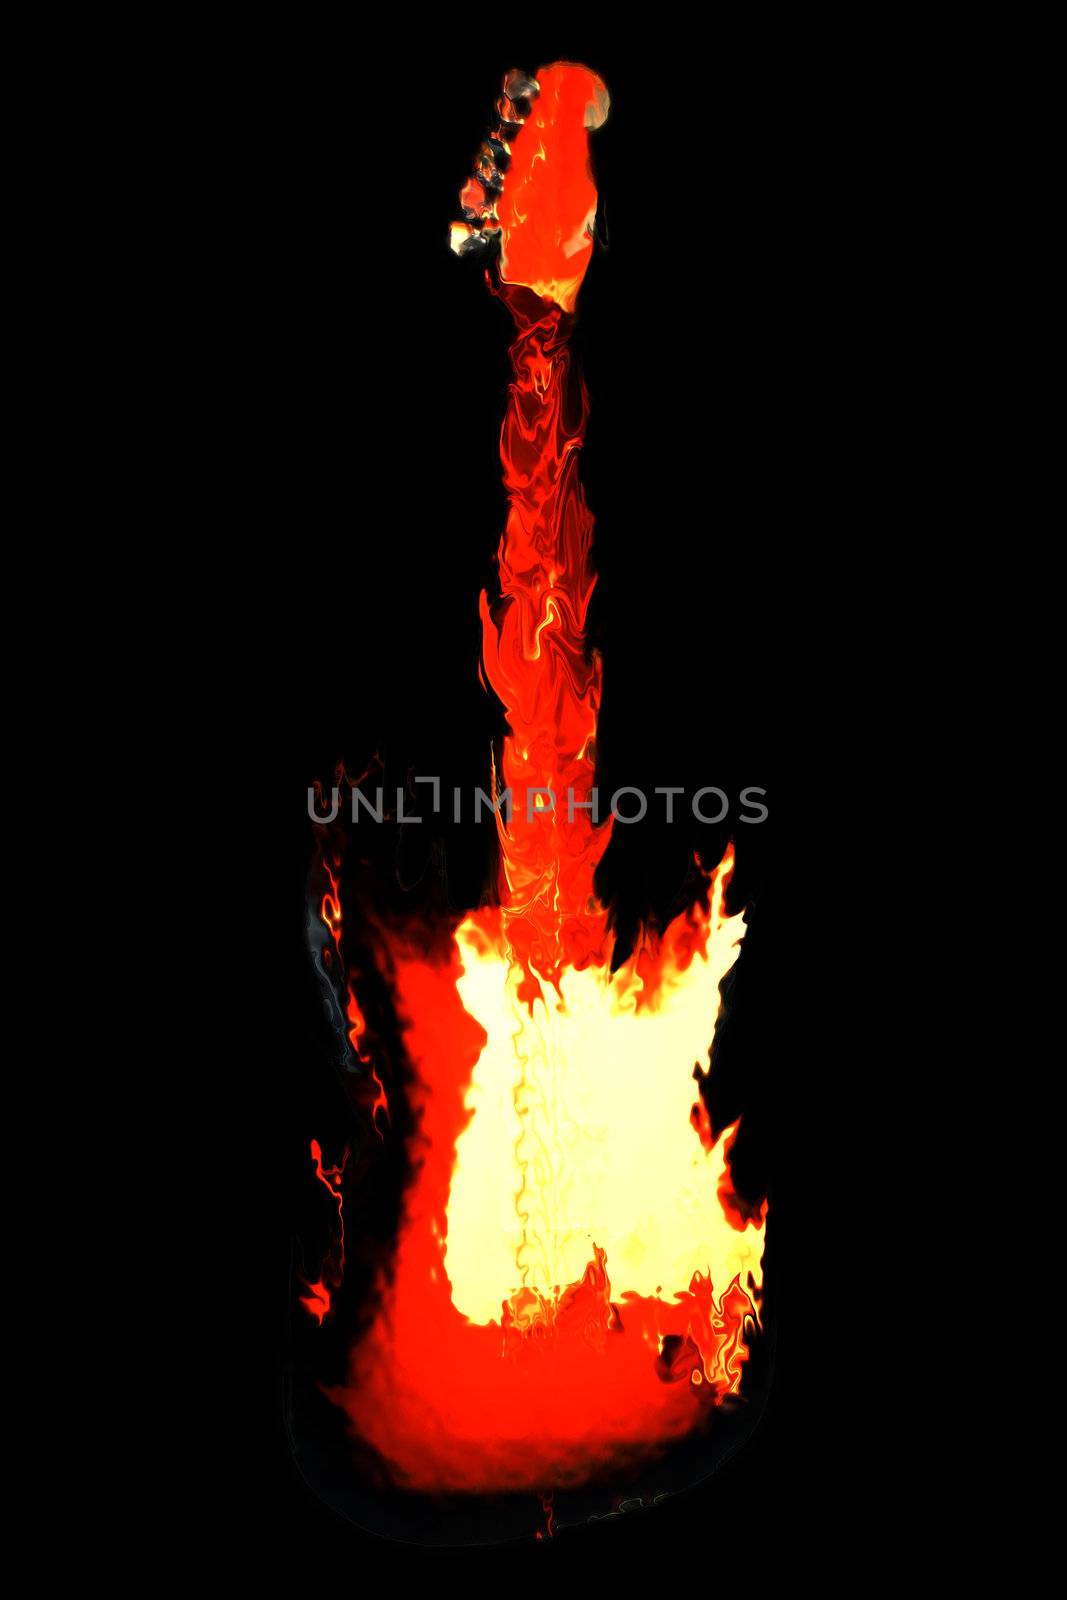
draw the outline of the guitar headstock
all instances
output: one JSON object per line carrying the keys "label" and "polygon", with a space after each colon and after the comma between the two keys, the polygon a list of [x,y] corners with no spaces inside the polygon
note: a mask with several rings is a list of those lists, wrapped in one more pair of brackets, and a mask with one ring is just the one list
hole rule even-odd
{"label": "guitar headstock", "polygon": [[587,135],[605,122],[611,100],[603,81],[586,67],[565,61],[541,68],[534,79],[513,68],[505,77],[495,108],[496,119],[475,158],[474,172],[459,194],[463,220],[451,226],[451,247],[458,255],[499,256],[499,273],[505,283],[522,285],[571,313],[590,260],[598,195],[589,170]]}

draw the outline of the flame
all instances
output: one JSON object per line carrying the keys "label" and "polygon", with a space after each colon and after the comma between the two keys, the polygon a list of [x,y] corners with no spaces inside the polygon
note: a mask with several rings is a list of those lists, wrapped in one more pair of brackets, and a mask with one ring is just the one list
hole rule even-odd
{"label": "flame", "polygon": [[300,1303],[321,1325],[331,1308],[332,1294],[343,1281],[345,1262],[345,1243],[342,1180],[349,1153],[346,1148],[339,1164],[331,1167],[324,1165],[322,1147],[317,1139],[311,1139],[310,1152],[317,1179],[324,1185],[336,1204],[338,1219],[338,1233],[336,1241],[331,1244],[320,1278],[316,1281],[306,1283],[310,1294],[300,1297]]}
{"label": "flame", "polygon": [[[343,857],[323,836],[317,852],[313,877],[319,881],[319,892],[313,893],[312,902],[318,909],[309,918],[308,931],[313,960],[319,975],[328,1013],[340,1045],[340,1064],[352,1077],[356,1099],[366,1107],[377,1138],[385,1140],[377,1112],[381,1111],[386,1124],[390,1118],[389,1101],[371,1049],[366,1019],[354,989],[357,971],[346,969],[341,943],[344,923],[340,875]],[[337,787],[345,782],[354,790],[371,769],[352,785],[341,763],[337,771]],[[318,804],[322,805],[321,785],[316,784]],[[323,944],[321,928],[325,928],[329,941]],[[320,824],[324,836],[330,825]]]}
{"label": "flame", "polygon": [[[589,259],[597,200],[587,161],[587,132],[607,115],[607,89],[588,68],[558,62],[499,102],[500,120],[464,193],[460,240],[498,221],[502,245],[497,289],[516,325],[501,455],[510,508],[498,552],[499,600],[481,594],[482,679],[502,701],[508,728],[493,786],[500,846],[499,905],[474,912],[458,925],[445,959],[430,959],[414,931],[382,930],[382,952],[411,1069],[412,1164],[394,1260],[378,1282],[379,1305],[352,1350],[348,1383],[328,1391],[399,1484],[431,1490],[529,1488],[539,1493],[552,1536],[552,1490],[589,1480],[608,1462],[629,1462],[706,1423],[719,1402],[740,1393],[749,1334],[759,1321],[766,1211],[736,1194],[729,1166],[737,1124],[716,1137],[701,1093],[720,1009],[720,986],[742,948],[743,918],[725,905],[734,847],[704,880],[705,898],[611,974],[609,919],[594,895],[594,874],[612,830],[592,814],[601,659],[585,649],[593,523],[577,474],[589,400],[568,348],[577,294]],[[366,1023],[350,989],[350,1040],[362,1061]]]}
{"label": "flame", "polygon": [[371,1080],[375,1089],[375,1096],[369,1107],[372,1123],[379,1138],[384,1137],[377,1121],[377,1112],[382,1109],[387,1122],[389,1118],[389,1104],[383,1084],[373,1064],[373,1058],[361,1042],[367,1031],[366,1021],[350,981],[348,991],[347,1019],[350,1025],[348,1035],[350,1043],[360,1061],[369,1068]]}
{"label": "flame", "polygon": [[333,939],[335,946],[339,950],[343,923],[341,905],[337,879],[327,863],[323,861],[323,869],[329,881],[330,887],[323,897],[321,908],[322,919]]}
{"label": "flame", "polygon": [[748,1331],[759,1318],[766,1205],[750,1208],[734,1193],[729,1160],[737,1125],[705,1144],[693,1115],[719,1009],[718,983],[737,957],[743,926],[723,905],[732,849],[709,880],[709,907],[673,924],[657,953],[646,950],[608,977],[606,965],[569,971],[532,1006],[521,996],[526,974],[506,942],[503,911],[483,909],[460,924],[447,965],[432,964],[394,933],[390,951],[398,1010],[416,1078],[411,1090],[418,1170],[407,1195],[394,1272],[382,1282],[382,1310],[353,1353],[349,1384],[329,1392],[402,1484],[430,1490],[570,1487],[596,1473],[606,1461],[654,1449],[699,1425],[724,1397],[740,1393]]}
{"label": "flame", "polygon": [[663,1285],[686,1286],[695,1270],[709,1272],[716,1287],[758,1275],[763,1236],[747,1226],[741,1232],[718,1202],[718,1188],[728,1178],[723,1141],[705,1150],[692,1125],[694,1064],[707,1060],[719,1004],[718,985],[737,958],[743,918],[724,914],[719,903],[704,927],[706,949],[682,971],[669,937],[662,952],[658,993],[648,1004],[643,980],[629,963],[611,978],[604,966],[564,972],[558,987],[526,1008],[519,996],[524,974],[501,950],[486,946],[470,921],[457,932],[463,970],[457,986],[466,1011],[485,1029],[486,1038],[464,1103],[472,1118],[459,1139],[448,1207],[445,1263],[457,1308],[474,1322],[499,1321],[503,1298],[523,1287],[550,1297],[580,1279],[596,1248],[605,1250],[614,1293],[654,1297]]}
{"label": "flame", "polygon": [[322,1281],[318,1281],[308,1284],[309,1294],[300,1297],[300,1302],[317,1321],[321,1326],[331,1306],[331,1297],[330,1292]]}

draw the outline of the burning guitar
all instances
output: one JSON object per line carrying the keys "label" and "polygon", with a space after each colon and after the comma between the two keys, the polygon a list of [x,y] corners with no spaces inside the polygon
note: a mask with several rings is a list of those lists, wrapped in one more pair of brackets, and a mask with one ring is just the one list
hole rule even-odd
{"label": "burning guitar", "polygon": [[[393,1263],[381,1272],[375,1308],[353,1345],[347,1382],[329,1391],[385,1480],[406,1490],[540,1493],[611,1480],[712,1424],[724,1401],[736,1400],[760,1312],[766,1204],[745,1203],[730,1181],[731,1128],[715,1138],[701,1094],[720,1006],[719,985],[738,957],[744,921],[725,907],[733,850],[705,880],[702,900],[612,973],[610,925],[592,884],[612,829],[593,786],[602,662],[585,648],[593,522],[578,478],[588,399],[568,347],[579,293],[591,256],[597,197],[588,162],[588,136],[609,114],[606,86],[586,67],[557,62],[530,78],[509,72],[451,235],[456,253],[477,258],[514,319],[513,374],[500,446],[510,510],[498,553],[500,597],[481,596],[484,677],[503,705],[508,729],[490,787],[500,844],[499,904],[470,913],[452,932],[446,959],[426,955],[426,942],[383,927],[380,948],[411,1067],[412,1167]],[[374,1043],[358,1005],[358,982],[350,986],[348,1015],[359,1060],[373,1070]],[[322,917],[332,937],[341,926],[338,897]]]}

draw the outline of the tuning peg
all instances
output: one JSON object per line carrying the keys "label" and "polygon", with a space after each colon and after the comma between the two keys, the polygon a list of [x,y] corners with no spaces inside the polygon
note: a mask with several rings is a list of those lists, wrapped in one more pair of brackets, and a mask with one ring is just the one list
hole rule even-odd
{"label": "tuning peg", "polygon": [[479,226],[486,221],[495,220],[496,216],[493,197],[489,194],[479,178],[471,177],[460,192],[460,204],[464,220]]}
{"label": "tuning peg", "polygon": [[508,144],[490,134],[483,143],[481,151],[488,154],[495,167],[502,175],[506,172],[511,160],[511,154]]}
{"label": "tuning peg", "polygon": [[471,257],[488,259],[495,251],[500,241],[500,227],[489,225],[479,228],[468,222],[450,224],[450,249],[458,256],[465,258]]}
{"label": "tuning peg", "polygon": [[498,196],[503,190],[504,182],[502,173],[497,169],[487,144],[483,144],[475,159],[475,177],[483,186],[487,195]]}
{"label": "tuning peg", "polygon": [[502,95],[495,104],[495,109],[498,120],[499,132],[502,139],[510,142],[521,130],[524,124],[524,120],[517,111],[514,104],[506,96]]}
{"label": "tuning peg", "polygon": [[512,69],[504,76],[503,93],[506,101],[513,109],[510,115],[518,118],[520,123],[525,121],[530,115],[533,101],[540,93],[540,87],[537,81],[517,69]]}
{"label": "tuning peg", "polygon": [[457,256],[489,257],[501,244],[500,223],[496,213],[496,202],[504,188],[504,176],[511,162],[510,140],[519,133],[540,90],[538,82],[518,69],[513,69],[505,75],[501,97],[497,101],[498,124],[486,135],[475,157],[473,174],[460,192],[460,206],[463,220],[450,226],[450,247]]}

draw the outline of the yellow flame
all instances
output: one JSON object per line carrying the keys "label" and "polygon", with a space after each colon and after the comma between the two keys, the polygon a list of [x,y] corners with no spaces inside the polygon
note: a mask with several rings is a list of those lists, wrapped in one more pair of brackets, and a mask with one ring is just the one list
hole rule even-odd
{"label": "yellow flame", "polygon": [[725,1216],[717,1191],[726,1166],[722,1139],[708,1153],[690,1119],[698,1094],[693,1067],[705,1070],[720,1003],[718,985],[737,957],[743,933],[742,915],[724,916],[721,892],[713,897],[706,956],[697,955],[683,972],[669,965],[653,1002],[637,1007],[645,986],[630,966],[609,977],[603,967],[563,973],[559,990],[528,1008],[517,998],[521,974],[466,921],[456,932],[464,972],[457,985],[465,1007],[488,1034],[464,1102],[472,1117],[458,1140],[447,1213],[446,1267],[456,1308],[475,1323],[500,1322],[502,1306],[521,1287],[548,1297],[580,1279],[597,1246],[605,1250],[614,1300],[630,1292],[649,1297],[686,1289],[694,1272],[710,1273],[717,1298],[738,1275],[743,1286],[761,1284],[762,1222],[739,1231]]}

